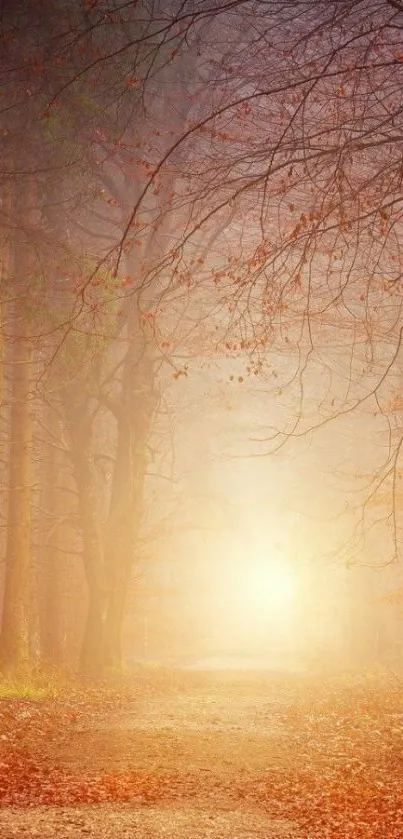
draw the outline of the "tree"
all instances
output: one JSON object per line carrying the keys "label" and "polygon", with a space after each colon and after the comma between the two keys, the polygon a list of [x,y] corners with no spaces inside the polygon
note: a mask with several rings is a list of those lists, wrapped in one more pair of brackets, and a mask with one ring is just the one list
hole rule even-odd
{"label": "tree", "polygon": [[[13,298],[15,331],[24,338],[9,344],[15,354],[14,401],[27,409],[11,417],[10,440],[21,439],[18,423],[24,417],[24,441],[29,438],[28,420],[33,391],[58,412],[75,483],[90,603],[80,663],[84,671],[119,665],[121,628],[128,583],[136,555],[145,501],[150,436],[159,405],[159,382],[169,368],[175,380],[188,375],[189,360],[196,354],[222,352],[245,359],[245,377],[258,376],[266,385],[274,411],[288,390],[294,403],[282,426],[265,436],[268,452],[369,404],[389,422],[388,407],[400,350],[400,198],[402,170],[400,156],[401,91],[400,4],[381,0],[369,1],[223,2],[196,8],[192,2],[129,6],[124,3],[71,4],[50,0],[46,5],[6,10],[4,29],[8,64],[19,69],[6,93],[11,107],[6,111],[7,168],[3,174],[3,253],[10,262],[25,251],[24,290],[45,289],[47,306],[29,313],[12,270],[3,292]],[[18,449],[20,499],[27,511],[30,494],[26,443]],[[397,435],[378,484],[397,479],[401,444]],[[28,209],[13,216],[19,185],[35,180]],[[395,554],[398,549],[400,528],[396,504],[392,505]],[[349,345],[346,388],[336,375]],[[15,612],[7,586],[2,619]],[[18,363],[23,344],[35,363]],[[35,384],[21,374],[39,370]],[[277,370],[277,358],[284,358],[284,375]],[[318,369],[327,373],[318,386]],[[24,61],[16,54],[17,38]]]}
{"label": "tree", "polygon": [[[173,200],[177,186],[183,180],[184,162],[177,158],[168,172],[159,178],[152,197],[142,198],[143,222],[135,225],[137,238],[123,242],[131,200],[141,195],[154,164],[143,158],[139,161],[139,153],[151,159],[167,141],[162,131],[155,128],[156,120],[164,122],[171,116],[172,102],[152,104],[155,91],[151,88],[147,117],[143,119],[140,103],[136,107],[137,122],[127,121],[127,113],[123,105],[117,118],[114,109],[104,117],[102,131],[98,130],[93,141],[93,153],[97,179],[110,208],[109,233],[119,253],[119,268],[125,268],[125,277],[117,269],[110,275],[99,266],[94,272],[86,290],[91,300],[90,308],[98,317],[98,334],[111,335],[113,340],[106,339],[101,352],[97,354],[94,367],[81,376],[82,391],[67,389],[65,406],[72,447],[78,491],[82,506],[81,517],[85,547],[84,556],[92,556],[87,562],[90,597],[95,602],[90,611],[83,644],[82,669],[99,668],[102,661],[118,668],[121,659],[120,640],[126,593],[136,552],[136,542],[143,514],[143,499],[147,465],[147,446],[158,401],[157,370],[165,353],[153,324],[158,300],[166,297],[166,290],[160,282],[160,257],[171,259],[171,237],[178,209]],[[108,485],[100,492],[108,496],[105,526],[101,526],[95,464],[98,442],[95,422],[107,410],[116,422],[116,437],[111,449],[112,467]],[[179,70],[166,69],[159,53],[163,78],[168,75],[177,112],[170,133],[179,136],[183,133],[192,100],[187,88],[197,69],[187,56]],[[79,225],[89,239],[102,236],[96,226],[103,213],[95,207]],[[110,331],[101,325],[112,294],[122,300],[110,323]],[[119,144],[114,139],[121,120],[124,126]],[[133,176],[133,165],[137,165],[137,174]],[[187,215],[179,223],[186,224]],[[151,277],[156,271],[156,283]]]}
{"label": "tree", "polygon": [[[182,207],[180,226],[187,224],[186,200],[174,204],[174,187],[184,179],[184,160],[171,154],[172,167],[156,182],[153,197],[141,197],[144,217],[134,241],[125,240],[130,202],[144,191],[148,176],[171,139],[154,126],[177,110],[171,133],[179,138],[187,129],[187,120],[195,91],[188,91],[185,76],[195,75],[196,64],[189,51],[179,71],[170,67],[176,53],[157,36],[150,54],[147,46],[157,23],[152,17],[139,23],[136,14],[127,15],[125,7],[118,8],[106,40],[104,19],[95,8],[95,21],[84,20],[85,61],[101,62],[101,76],[90,79],[74,53],[70,64],[53,73],[49,54],[41,74],[52,103],[42,112],[40,141],[50,143],[47,162],[59,165],[58,198],[63,197],[63,210],[51,215],[48,208],[57,201],[52,182],[46,179],[46,202],[42,209],[43,221],[50,226],[55,241],[64,243],[65,255],[75,258],[75,269],[59,280],[67,265],[62,252],[50,260],[46,317],[37,329],[46,335],[41,344],[41,389],[60,396],[71,448],[83,541],[83,556],[89,591],[89,607],[80,664],[83,671],[100,671],[107,664],[120,665],[120,634],[124,602],[142,514],[142,499],[147,463],[147,442],[157,402],[156,369],[161,362],[161,347],[156,351],[156,332],[152,324],[157,300],[166,291],[159,286],[161,258],[171,260],[172,221]],[[157,103],[143,113],[144,84],[136,95],[133,71],[143,64],[151,104],[157,93],[153,77],[160,73],[172,87],[172,101]],[[84,189],[71,180],[65,152],[83,158]],[[119,61],[120,79],[114,79],[116,55],[133,44],[137,45],[135,67],[132,54]],[[98,465],[106,443],[112,468],[105,483]],[[102,431],[109,413],[116,424],[116,434],[111,438]],[[113,243],[120,263],[110,270]],[[80,27],[78,10],[67,36]],[[176,25],[175,15],[168,19],[168,30]],[[45,46],[48,35],[46,26],[42,32]],[[149,280],[154,270],[157,283]],[[89,96],[96,90],[94,102]]]}

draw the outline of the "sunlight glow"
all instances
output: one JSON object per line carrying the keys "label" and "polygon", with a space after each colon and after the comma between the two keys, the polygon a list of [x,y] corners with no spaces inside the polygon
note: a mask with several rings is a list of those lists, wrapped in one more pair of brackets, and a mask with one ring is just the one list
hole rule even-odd
{"label": "sunlight glow", "polygon": [[215,570],[215,577],[211,591],[209,629],[223,647],[250,651],[255,648],[261,650],[285,646],[290,648],[295,642],[295,623],[299,582],[296,570],[292,565],[276,553],[268,551],[266,543],[261,545],[251,540],[250,548],[241,540],[235,545],[228,546],[228,550],[223,551]]}
{"label": "sunlight glow", "polygon": [[296,581],[291,569],[286,565],[277,560],[272,561],[268,559],[265,563],[261,562],[256,564],[252,563],[252,568],[244,570],[240,576],[239,584],[243,599],[246,607],[253,610],[257,609],[282,611],[289,607],[294,598],[296,589]]}

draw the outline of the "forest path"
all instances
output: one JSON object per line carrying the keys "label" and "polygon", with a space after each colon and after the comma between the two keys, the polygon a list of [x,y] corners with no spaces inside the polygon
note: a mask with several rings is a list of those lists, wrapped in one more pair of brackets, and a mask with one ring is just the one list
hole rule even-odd
{"label": "forest path", "polygon": [[89,836],[95,839],[203,839],[372,839],[400,839],[403,835],[403,806],[401,792],[403,740],[403,693],[398,682],[385,676],[310,676],[302,673],[153,670],[142,669],[133,677],[112,688],[101,685],[51,701],[3,700],[0,704],[0,836],[4,839],[81,839]]}

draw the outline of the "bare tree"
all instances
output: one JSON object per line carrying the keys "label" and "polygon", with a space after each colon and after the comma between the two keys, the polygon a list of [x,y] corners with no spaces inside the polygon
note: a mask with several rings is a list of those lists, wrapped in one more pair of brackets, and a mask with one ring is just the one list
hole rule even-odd
{"label": "bare tree", "polygon": [[[385,0],[234,2],[210,4],[93,4],[87,7],[49,1],[44,11],[57,27],[58,38],[52,40],[44,16],[34,29],[21,11],[4,19],[23,42],[26,55],[8,95],[11,107],[5,113],[8,153],[4,179],[2,250],[9,248],[14,184],[35,175],[37,195],[34,210],[40,219],[31,240],[37,267],[46,254],[45,284],[47,304],[31,330],[22,329],[40,371],[36,391],[59,405],[77,486],[83,553],[89,592],[89,609],[82,653],[82,669],[99,671],[106,664],[119,667],[121,629],[125,599],[143,514],[149,437],[159,404],[158,381],[163,364],[176,377],[187,375],[188,358],[198,352],[224,352],[246,358],[246,374],[261,376],[275,405],[290,391],[295,407],[282,426],[263,432],[268,452],[367,405],[383,417],[389,447],[372,485],[370,498],[391,485],[391,529],[396,557],[400,538],[398,499],[401,436],[391,417],[400,375],[401,317],[401,95],[402,65],[400,4]],[[31,131],[30,157],[24,161],[22,127]],[[272,363],[280,355],[288,361],[280,378]],[[25,405],[34,386],[26,382]]]}

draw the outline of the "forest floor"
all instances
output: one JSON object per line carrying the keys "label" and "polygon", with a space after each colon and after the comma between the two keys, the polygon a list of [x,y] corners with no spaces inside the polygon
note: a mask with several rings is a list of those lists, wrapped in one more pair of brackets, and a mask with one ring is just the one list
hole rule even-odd
{"label": "forest floor", "polygon": [[205,672],[143,669],[118,685],[71,689],[54,699],[0,699],[0,839],[84,839],[203,839],[403,839],[403,684],[397,677],[379,674],[327,676],[274,672]]}

